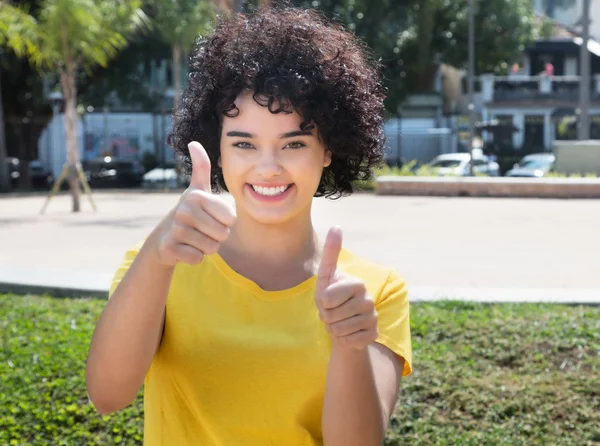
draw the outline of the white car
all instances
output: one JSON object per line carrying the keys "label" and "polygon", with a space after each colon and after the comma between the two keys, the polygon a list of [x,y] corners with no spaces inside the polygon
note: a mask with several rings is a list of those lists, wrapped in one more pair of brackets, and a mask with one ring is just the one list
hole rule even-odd
{"label": "white car", "polygon": [[165,188],[170,189],[183,188],[189,186],[189,177],[179,172],[175,167],[167,166],[166,168],[158,167],[146,173],[143,177],[142,187],[150,189],[157,188]]}
{"label": "white car", "polygon": [[[431,168],[435,169],[440,176],[470,176],[470,171],[471,153],[452,153],[440,155],[433,159],[428,165]],[[476,153],[474,157],[474,164],[473,169],[476,174],[488,176],[499,176],[499,164],[483,154]]]}
{"label": "white car", "polygon": [[555,155],[552,153],[537,153],[525,156],[506,173],[505,176],[510,177],[526,177],[537,178],[545,176],[554,168],[555,160]]}

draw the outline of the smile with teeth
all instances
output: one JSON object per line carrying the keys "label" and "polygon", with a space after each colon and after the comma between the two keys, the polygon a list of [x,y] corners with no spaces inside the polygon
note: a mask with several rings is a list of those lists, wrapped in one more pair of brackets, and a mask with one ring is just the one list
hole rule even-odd
{"label": "smile with teeth", "polygon": [[266,187],[254,185],[251,185],[254,191],[261,195],[268,196],[276,196],[281,194],[285,192],[291,185],[292,184],[289,185],[273,187]]}

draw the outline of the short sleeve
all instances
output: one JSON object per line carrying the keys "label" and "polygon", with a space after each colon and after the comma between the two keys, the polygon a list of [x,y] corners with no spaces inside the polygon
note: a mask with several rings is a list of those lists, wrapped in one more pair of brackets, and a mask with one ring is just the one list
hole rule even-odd
{"label": "short sleeve", "polygon": [[379,335],[376,341],[385,346],[405,360],[402,376],[408,376],[412,371],[412,354],[408,291],[405,282],[395,272],[391,272],[388,277],[387,280],[375,302],[376,310],[378,314],[378,327]]}
{"label": "short sleeve", "polygon": [[144,242],[142,241],[135,246],[130,249],[126,252],[124,257],[121,262],[114,275],[110,287],[108,297],[110,299],[119,284],[129,269],[136,257]]}

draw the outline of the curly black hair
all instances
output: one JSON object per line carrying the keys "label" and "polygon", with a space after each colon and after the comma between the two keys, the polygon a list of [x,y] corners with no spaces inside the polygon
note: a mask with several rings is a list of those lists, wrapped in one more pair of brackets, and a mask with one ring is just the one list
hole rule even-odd
{"label": "curly black hair", "polygon": [[370,179],[373,167],[379,165],[383,159],[384,133],[383,129],[384,97],[385,92],[380,75],[381,66],[357,37],[316,11],[288,7],[263,9],[246,16],[240,15],[225,19],[220,19],[211,35],[197,40],[189,60],[188,86],[183,93],[179,109],[175,111],[173,127],[169,142],[182,159],[184,170],[191,173],[191,162],[188,149],[189,142],[196,140],[202,143],[212,163],[211,181],[213,190],[227,189],[217,161],[219,157],[222,116],[236,116],[235,100],[242,91],[254,91],[254,99],[273,113],[297,111],[303,119],[302,130],[316,124],[320,138],[332,155],[331,165],[325,168],[315,196],[336,198],[353,192],[353,181]]}

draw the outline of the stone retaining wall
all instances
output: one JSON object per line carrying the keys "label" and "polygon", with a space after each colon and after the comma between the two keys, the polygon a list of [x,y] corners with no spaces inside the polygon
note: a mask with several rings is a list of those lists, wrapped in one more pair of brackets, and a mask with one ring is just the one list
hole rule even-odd
{"label": "stone retaining wall", "polygon": [[375,191],[379,195],[410,195],[433,196],[461,196],[484,197],[521,197],[544,198],[600,198],[600,178],[512,178],[502,177],[498,178],[482,177],[405,177],[383,176],[377,178]]}

